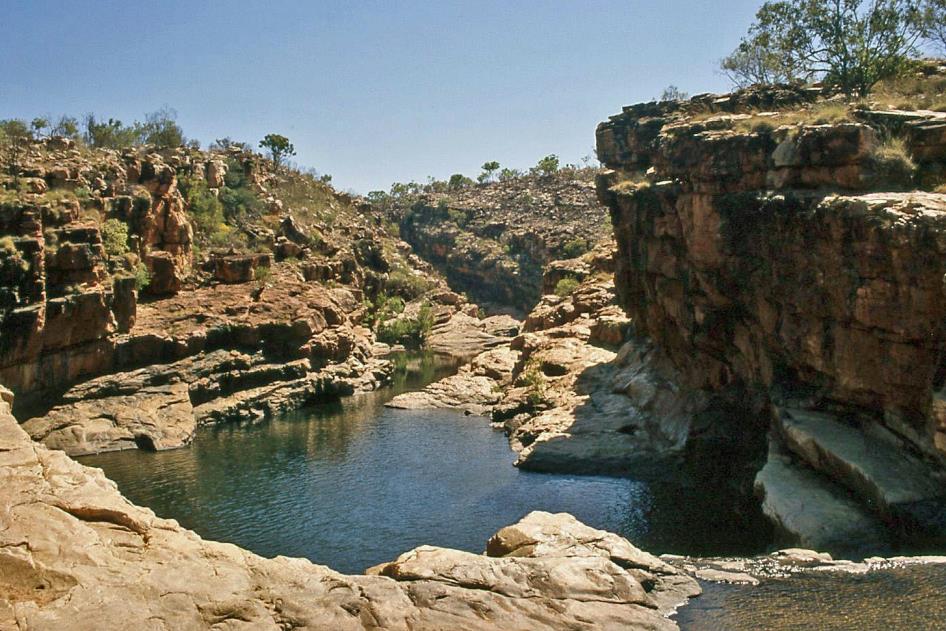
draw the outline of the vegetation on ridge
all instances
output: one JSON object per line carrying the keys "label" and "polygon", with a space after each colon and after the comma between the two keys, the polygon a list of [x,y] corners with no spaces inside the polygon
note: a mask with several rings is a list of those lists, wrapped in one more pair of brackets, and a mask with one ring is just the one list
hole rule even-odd
{"label": "vegetation on ridge", "polygon": [[721,61],[722,70],[740,87],[757,84],[802,83],[820,81],[850,96],[867,96],[880,81],[907,74],[919,52],[918,44],[924,40],[946,46],[946,0],[781,0],[765,2],[756,14],[756,20],[733,53]]}

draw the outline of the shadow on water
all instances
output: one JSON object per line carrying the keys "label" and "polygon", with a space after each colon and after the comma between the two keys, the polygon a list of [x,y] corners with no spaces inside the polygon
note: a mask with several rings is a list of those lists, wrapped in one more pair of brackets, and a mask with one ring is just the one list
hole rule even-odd
{"label": "shadow on water", "polygon": [[645,550],[695,555],[752,555],[766,550],[770,535],[753,520],[740,518],[738,502],[727,485],[718,482],[731,473],[727,469],[711,470],[707,464],[669,465],[648,478],[582,476],[523,472],[512,466],[515,457],[503,433],[491,429],[485,419],[444,411],[410,411],[386,409],[384,403],[400,392],[416,390],[455,371],[457,366],[425,355],[402,358],[394,385],[379,392],[312,407],[257,424],[235,424],[201,429],[190,448],[154,453],[132,450],[82,458],[82,463],[103,468],[127,497],[212,539],[231,542],[266,556],[301,556],[346,572],[359,572],[423,543],[480,552],[493,532],[534,510],[568,512],[592,526],[622,534]]}
{"label": "shadow on water", "polygon": [[383,403],[400,391],[414,390],[456,369],[427,357],[415,358],[393,386],[383,392],[310,408],[255,425],[233,425],[201,430],[190,448],[154,453],[135,451],[108,453],[81,459],[84,464],[103,468],[127,497],[212,539],[232,542],[266,556],[301,556],[346,572],[359,572],[423,543],[481,552],[490,534],[534,510],[569,512],[592,525],[630,534],[646,532],[645,509],[651,501],[645,484],[626,478],[588,477],[526,473],[511,466],[515,458],[504,436],[481,418],[441,411],[406,411],[383,408]]}
{"label": "shadow on water", "polygon": [[[590,525],[622,534],[648,551],[708,555],[752,555],[768,546],[768,535],[756,528],[754,515],[740,517],[739,498],[721,484],[732,472],[723,465],[710,470],[697,456],[648,482],[627,478],[530,473],[513,468],[514,456],[503,433],[492,430],[483,419],[442,411],[406,411],[383,408],[384,402],[398,393],[419,388],[454,371],[456,367],[427,357],[405,358],[394,385],[382,392],[306,409],[255,425],[231,425],[201,430],[191,448],[155,453],[128,451],[81,458],[85,464],[102,467],[130,499],[211,539],[231,542],[266,556],[298,556],[354,574],[424,543],[481,553],[490,534],[533,510],[571,513]],[[856,576],[816,574],[769,580],[754,588],[706,584],[706,594],[677,614],[681,628],[692,630],[793,629],[942,629],[946,611],[939,592],[946,581],[946,570],[935,566]]]}

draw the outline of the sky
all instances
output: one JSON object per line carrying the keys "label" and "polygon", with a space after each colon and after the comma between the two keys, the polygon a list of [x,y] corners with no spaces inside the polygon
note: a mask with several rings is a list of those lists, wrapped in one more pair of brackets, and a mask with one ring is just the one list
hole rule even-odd
{"label": "sky", "polygon": [[298,165],[332,175],[337,188],[361,193],[390,187],[393,182],[447,177],[456,171],[475,177],[484,161],[497,160],[505,167],[528,168],[549,153],[575,164],[593,152],[595,126],[628,104],[655,98],[671,83],[690,94],[727,91],[730,83],[718,70],[719,59],[731,52],[749,26],[761,0],[484,0],[462,2],[449,0],[251,0],[59,1],[45,0],[4,0],[0,30],[0,118],[95,114],[129,123],[163,107],[173,108],[186,135],[207,143],[226,136],[256,145],[266,133],[282,133],[296,145]]}

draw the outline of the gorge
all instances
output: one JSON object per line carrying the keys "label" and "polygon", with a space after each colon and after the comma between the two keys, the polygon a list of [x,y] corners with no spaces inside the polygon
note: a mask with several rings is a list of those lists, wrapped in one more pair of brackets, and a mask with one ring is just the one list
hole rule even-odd
{"label": "gorge", "polygon": [[[946,193],[938,192],[946,165],[946,115],[928,110],[889,109],[882,103],[845,105],[825,119],[838,100],[819,88],[777,87],[630,106],[597,127],[597,152],[604,169],[578,167],[371,201],[336,191],[313,176],[275,167],[246,148],[93,150],[57,136],[30,143],[18,179],[0,201],[0,517],[0,629],[95,628],[642,629],[755,628],[751,611],[775,610],[810,590],[838,590],[850,608],[877,598],[872,582],[914,581],[918,589],[891,593],[938,603],[897,612],[881,605],[862,609],[861,622],[924,625],[942,616],[941,583],[946,542],[946,409],[944,403]],[[904,142],[911,172],[887,153],[892,134]],[[237,214],[216,216],[212,200],[245,199]],[[404,347],[423,346],[423,361]]]}

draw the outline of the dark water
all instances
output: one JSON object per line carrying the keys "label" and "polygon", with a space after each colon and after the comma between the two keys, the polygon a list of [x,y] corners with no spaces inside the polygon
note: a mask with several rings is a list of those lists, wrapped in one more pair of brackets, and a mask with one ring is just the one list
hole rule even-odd
{"label": "dark water", "polygon": [[[129,498],[212,539],[231,542],[266,556],[299,556],[354,574],[423,543],[481,552],[489,535],[533,510],[565,511],[596,527],[618,532],[649,551],[701,555],[754,555],[770,544],[769,532],[743,510],[725,508],[732,503],[710,475],[681,477],[668,469],[663,481],[647,483],[633,479],[538,474],[519,471],[503,434],[491,429],[484,419],[440,411],[425,412],[388,410],[382,404],[398,392],[417,389],[454,369],[427,359],[414,359],[392,388],[375,394],[306,410],[261,424],[203,429],[190,448],[160,453],[129,451],[82,458],[83,463],[103,468]],[[946,566],[913,567],[856,575],[816,573],[769,580],[755,588],[704,584],[705,593],[675,617],[684,630],[733,631],[764,629],[946,629]]]}
{"label": "dark water", "polygon": [[385,392],[309,409],[257,425],[223,427],[201,431],[191,448],[158,453],[127,451],[82,458],[84,464],[103,468],[128,498],[211,539],[232,542],[265,556],[301,556],[346,572],[360,572],[371,565],[390,560],[419,544],[431,544],[481,552],[489,536],[532,510],[567,511],[590,524],[621,532],[639,533],[647,530],[645,513],[650,502],[646,485],[627,479],[521,473],[511,465],[515,459],[502,432],[492,430],[484,419],[446,412],[408,412],[382,408],[383,402],[399,391],[415,389],[443,375],[449,369],[424,360]]}
{"label": "dark water", "polygon": [[442,411],[405,411],[385,409],[382,404],[400,391],[416,390],[454,370],[429,358],[414,358],[392,387],[374,394],[312,408],[256,425],[231,425],[201,430],[191,447],[157,454],[132,450],[82,458],[82,463],[102,468],[128,498],[211,539],[234,543],[265,556],[300,556],[345,572],[360,572],[372,565],[389,560],[418,545],[431,544],[481,553],[490,535],[533,510],[571,513],[589,525],[621,534],[648,551],[701,555],[749,555],[765,551],[769,530],[726,509],[711,481],[705,484],[647,483],[633,479],[527,473],[512,467],[515,456],[502,433],[491,429],[486,419]]}
{"label": "dark water", "polygon": [[768,579],[756,587],[732,586],[704,583],[704,595],[693,601],[674,618],[684,631],[756,631],[761,630],[888,631],[903,630],[918,631],[946,629],[946,565],[914,565],[859,574],[831,572],[809,572],[778,579]]}

